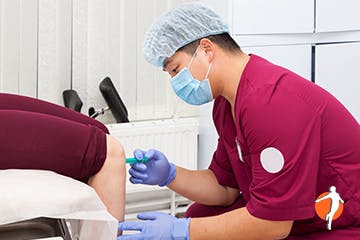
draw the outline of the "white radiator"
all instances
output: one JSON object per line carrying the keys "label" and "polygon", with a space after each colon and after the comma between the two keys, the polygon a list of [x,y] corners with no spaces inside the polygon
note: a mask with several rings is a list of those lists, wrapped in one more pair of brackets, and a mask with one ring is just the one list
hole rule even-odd
{"label": "white radiator", "polygon": [[[126,157],[133,157],[133,150],[137,148],[147,150],[152,148],[160,150],[167,156],[168,160],[178,165],[188,169],[197,169],[198,149],[198,118],[183,118],[178,119],[147,121],[136,122],[107,125],[109,132],[123,144],[126,153]],[[127,174],[126,193],[126,220],[134,220],[138,212],[155,210],[170,213],[174,215],[183,213],[190,202],[190,201],[174,193],[166,187],[161,188],[157,186],[136,185],[129,182],[129,174]]]}

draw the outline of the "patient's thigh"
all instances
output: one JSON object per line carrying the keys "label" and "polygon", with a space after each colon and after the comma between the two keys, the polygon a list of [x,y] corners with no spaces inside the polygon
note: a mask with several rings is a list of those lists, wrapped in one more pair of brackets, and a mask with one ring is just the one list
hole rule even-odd
{"label": "patient's thigh", "polygon": [[91,125],[85,124],[64,119],[59,117],[33,112],[14,110],[0,110],[0,169],[34,169],[51,170],[63,175],[68,176],[86,182],[88,178],[99,171],[105,161],[106,155],[106,134],[98,128]]}
{"label": "patient's thigh", "polygon": [[100,122],[85,115],[59,105],[54,104],[49,102],[34,98],[18,95],[12,94],[0,93],[0,110],[18,110],[34,112],[46,114],[51,115],[78,122],[95,126],[102,130],[106,133],[108,133],[107,128]]}

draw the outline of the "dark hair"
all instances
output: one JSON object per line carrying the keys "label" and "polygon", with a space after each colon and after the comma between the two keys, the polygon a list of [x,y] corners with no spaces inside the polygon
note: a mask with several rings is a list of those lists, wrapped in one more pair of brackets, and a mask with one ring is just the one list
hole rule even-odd
{"label": "dark hair", "polygon": [[[224,50],[231,53],[241,51],[241,49],[239,46],[231,36],[227,33],[221,33],[223,34],[211,35],[204,38],[207,38]],[[199,46],[200,42],[201,39],[198,39],[178,49],[177,51],[182,51],[187,53],[191,55],[195,52],[197,47]]]}

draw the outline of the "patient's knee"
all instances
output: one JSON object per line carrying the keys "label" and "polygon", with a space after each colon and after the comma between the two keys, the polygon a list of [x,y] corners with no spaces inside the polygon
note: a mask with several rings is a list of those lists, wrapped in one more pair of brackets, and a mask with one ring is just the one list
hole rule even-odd
{"label": "patient's knee", "polygon": [[112,169],[116,169],[121,171],[125,171],[125,152],[123,147],[121,143],[115,138],[109,135],[107,135],[107,152],[106,159],[104,165],[107,165],[104,167],[108,167]]}

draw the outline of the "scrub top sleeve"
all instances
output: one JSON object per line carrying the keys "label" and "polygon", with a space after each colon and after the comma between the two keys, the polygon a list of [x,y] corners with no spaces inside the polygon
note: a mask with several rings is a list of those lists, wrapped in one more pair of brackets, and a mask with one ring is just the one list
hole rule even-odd
{"label": "scrub top sleeve", "polygon": [[221,137],[218,139],[218,143],[216,151],[214,152],[212,160],[210,164],[209,168],[215,175],[219,184],[224,186],[228,186],[234,188],[238,188],[238,187],[232,168],[228,155],[224,146],[223,140]]}
{"label": "scrub top sleeve", "polygon": [[279,91],[274,88],[258,93],[262,96],[272,95],[268,98],[259,102],[259,97],[250,98],[250,104],[242,113],[242,118],[244,133],[249,150],[252,179],[250,187],[250,198],[246,207],[251,214],[259,218],[271,220],[293,220],[310,218],[314,216],[314,203],[316,196],[317,174],[319,166],[320,150],[320,140],[321,120],[320,115],[315,108],[294,93],[290,93],[283,89]]}

